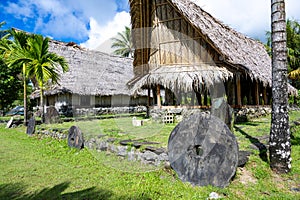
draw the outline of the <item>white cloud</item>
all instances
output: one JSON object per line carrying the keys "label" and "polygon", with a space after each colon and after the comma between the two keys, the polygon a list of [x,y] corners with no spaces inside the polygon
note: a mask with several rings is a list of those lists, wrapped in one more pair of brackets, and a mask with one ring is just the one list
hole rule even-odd
{"label": "white cloud", "polygon": [[113,37],[115,37],[118,32],[121,32],[125,30],[125,26],[130,26],[130,17],[129,13],[122,11],[124,12],[117,13],[112,21],[108,22],[106,25],[102,26],[99,25],[97,21],[93,18],[90,18],[90,22],[89,39],[85,42],[81,44],[83,46],[90,49],[94,49],[96,48],[106,41]]}
{"label": "white cloud", "polygon": [[123,9],[118,7],[123,4],[125,0],[120,1],[120,0],[77,0],[7,0],[7,2],[1,5],[0,8],[13,17],[23,21],[23,24],[19,24],[20,28],[24,27],[28,30],[45,35],[50,35],[55,39],[67,41],[72,40],[76,42],[88,40],[90,19],[93,18],[100,26],[104,26],[108,21],[112,21],[118,11]]}
{"label": "white cloud", "polygon": [[[208,12],[213,16],[236,30],[253,38],[265,39],[265,32],[271,29],[271,1],[254,0],[250,1],[232,0],[192,0],[197,4],[201,6],[204,10]],[[289,18],[300,19],[300,13],[297,4],[298,4],[297,0],[290,0],[286,2],[286,7],[287,17]]]}

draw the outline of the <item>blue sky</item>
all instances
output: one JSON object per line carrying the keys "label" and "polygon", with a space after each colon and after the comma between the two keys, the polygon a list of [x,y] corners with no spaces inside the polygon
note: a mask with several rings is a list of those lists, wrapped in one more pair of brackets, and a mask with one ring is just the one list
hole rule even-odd
{"label": "blue sky", "polygon": [[[130,20],[128,0],[0,0],[0,21],[4,21],[8,24],[4,28],[15,27],[29,32],[41,34],[57,40],[68,42],[73,41],[91,49],[95,48],[110,38],[115,36],[117,32],[123,31],[125,25],[130,26]],[[241,0],[192,0],[215,17],[222,21],[236,30],[253,38],[264,40],[266,31],[270,30],[270,0],[253,0],[249,1]],[[288,18],[300,20],[300,8],[298,0],[286,0],[287,14]]]}
{"label": "blue sky", "polygon": [[[5,21],[7,24],[5,28],[14,27],[30,32],[38,33],[58,40],[67,41],[73,41],[79,43],[83,43],[89,40],[89,34],[91,34],[92,28],[102,27],[106,26],[109,22],[113,22],[117,14],[122,12],[128,14],[129,8],[127,0],[0,0],[0,11],[1,9],[0,21]],[[129,22],[124,21],[123,23],[128,24]]]}

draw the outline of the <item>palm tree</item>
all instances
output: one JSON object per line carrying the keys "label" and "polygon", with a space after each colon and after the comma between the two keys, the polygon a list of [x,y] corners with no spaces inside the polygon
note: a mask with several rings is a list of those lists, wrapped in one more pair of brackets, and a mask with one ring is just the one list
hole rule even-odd
{"label": "palm tree", "polygon": [[126,26],[124,31],[121,34],[120,32],[116,35],[119,35],[115,38],[112,38],[113,42],[112,46],[110,47],[114,48],[118,48],[114,51],[114,54],[119,55],[126,57],[133,57],[134,50],[132,40],[131,34],[131,30],[130,28]]}
{"label": "palm tree", "polygon": [[[8,36],[8,34],[7,30],[0,30],[0,39],[4,38]],[[6,24],[4,20],[3,22],[0,22],[0,28],[2,28],[2,26]]]}
{"label": "palm tree", "polygon": [[[22,76],[24,89],[24,125],[28,124],[27,123],[27,85],[26,68],[26,64],[25,60],[23,60],[19,62],[15,62],[15,61],[18,57],[22,57],[25,51],[26,52],[29,48],[29,47],[27,43],[27,39],[31,36],[20,31],[10,30],[8,36],[1,40],[0,49],[4,52],[4,56],[5,62],[10,68],[13,65],[20,67],[22,72]],[[9,37],[12,36],[14,40],[9,40],[8,37]]]}
{"label": "palm tree", "polygon": [[[32,34],[27,34],[21,31],[11,30],[10,32],[14,40],[8,45],[4,48],[7,55],[7,59],[6,61],[10,66],[15,65],[22,66],[22,70],[24,82],[24,111],[26,106],[26,79],[29,78],[36,81],[40,90],[40,104],[42,108],[42,121],[44,114],[43,98],[44,84],[51,80],[52,83],[57,83],[59,80],[59,74],[58,67],[60,66],[65,73],[68,69],[68,64],[64,58],[54,53],[49,52],[49,38],[44,38],[40,35]],[[26,117],[24,112],[24,123],[26,123]]]}
{"label": "palm tree", "polygon": [[287,50],[286,35],[285,2],[284,0],[271,0],[272,14],[271,18],[272,22],[272,116],[271,125],[269,146],[270,158],[270,166],[272,170],[278,173],[288,173],[291,169],[291,149],[289,125],[288,106],[288,96],[287,73]]}
{"label": "palm tree", "polygon": [[68,70],[68,66],[67,62],[64,57],[58,55],[54,53],[49,52],[49,38],[43,38],[43,36],[34,34],[33,37],[28,38],[28,43],[29,49],[25,58],[29,60],[27,67],[27,73],[28,77],[33,78],[37,81],[40,91],[40,105],[42,108],[42,120],[44,115],[44,102],[43,100],[44,86],[49,80],[52,83],[58,83],[59,79],[59,67],[61,67],[63,73]]}

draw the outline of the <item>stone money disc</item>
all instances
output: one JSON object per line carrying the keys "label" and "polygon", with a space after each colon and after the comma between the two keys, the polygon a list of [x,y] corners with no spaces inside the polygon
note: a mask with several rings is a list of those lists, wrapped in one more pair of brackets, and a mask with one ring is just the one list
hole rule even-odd
{"label": "stone money disc", "polygon": [[227,186],[234,175],[238,164],[238,145],[235,136],[230,131],[226,124],[216,117],[212,115],[205,113],[196,112],[187,119],[184,120],[177,125],[172,132],[169,138],[168,145],[169,159],[171,166],[176,172],[181,180],[185,182],[189,182],[194,185],[203,186],[210,185],[218,187],[223,187]]}
{"label": "stone money disc", "polygon": [[68,145],[69,147],[73,147],[78,149],[82,149],[84,146],[84,142],[81,130],[76,126],[72,126],[69,130],[68,135]]}
{"label": "stone money disc", "polygon": [[35,130],[35,127],[36,121],[34,117],[31,117],[28,122],[27,127],[26,134],[30,135],[34,134]]}

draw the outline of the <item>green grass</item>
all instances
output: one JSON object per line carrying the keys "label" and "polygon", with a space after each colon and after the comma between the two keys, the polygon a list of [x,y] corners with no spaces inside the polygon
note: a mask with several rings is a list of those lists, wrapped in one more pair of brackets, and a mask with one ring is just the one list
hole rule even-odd
{"label": "green grass", "polygon": [[[242,150],[249,150],[253,152],[246,166],[237,170],[237,174],[228,187],[223,189],[211,187],[195,187],[180,181],[172,170],[160,168],[156,170],[145,168],[139,169],[139,165],[123,163],[112,156],[105,153],[97,153],[87,149],[79,151],[68,147],[66,140],[59,141],[49,138],[30,137],[25,134],[25,128],[5,129],[5,125],[0,125],[0,136],[1,140],[0,151],[0,199],[206,199],[211,192],[216,192],[227,199],[300,199],[300,193],[290,189],[300,188],[300,128],[296,127],[292,128],[292,156],[293,160],[292,167],[292,172],[286,175],[276,175],[270,170],[268,161],[261,158],[259,150],[254,150],[248,147],[254,142],[263,142],[262,138],[269,133],[270,117],[265,117],[247,123],[237,124],[235,132]],[[161,141],[161,146],[166,146],[168,136],[175,125],[152,124],[151,120],[143,127],[132,127],[127,124],[131,123],[130,118],[115,119],[57,124],[55,128],[67,128],[72,125],[78,125],[84,132],[88,132],[94,135],[106,133],[122,138],[146,138],[151,141]],[[300,117],[300,112],[290,114],[291,121]],[[127,166],[131,170],[125,170],[123,166]]]}
{"label": "green grass", "polygon": [[37,128],[51,129],[55,128],[68,130],[73,124],[79,127],[83,133],[86,140],[99,135],[106,135],[110,137],[116,138],[120,140],[137,139],[143,139],[148,141],[157,142],[161,143],[156,146],[167,147],[167,144],[169,135],[175,126],[177,124],[167,124],[157,123],[151,120],[144,120],[144,125],[142,126],[136,127],[132,125],[132,118],[128,117],[123,118],[117,118],[98,120],[85,121],[67,122],[59,124],[42,125]]}

